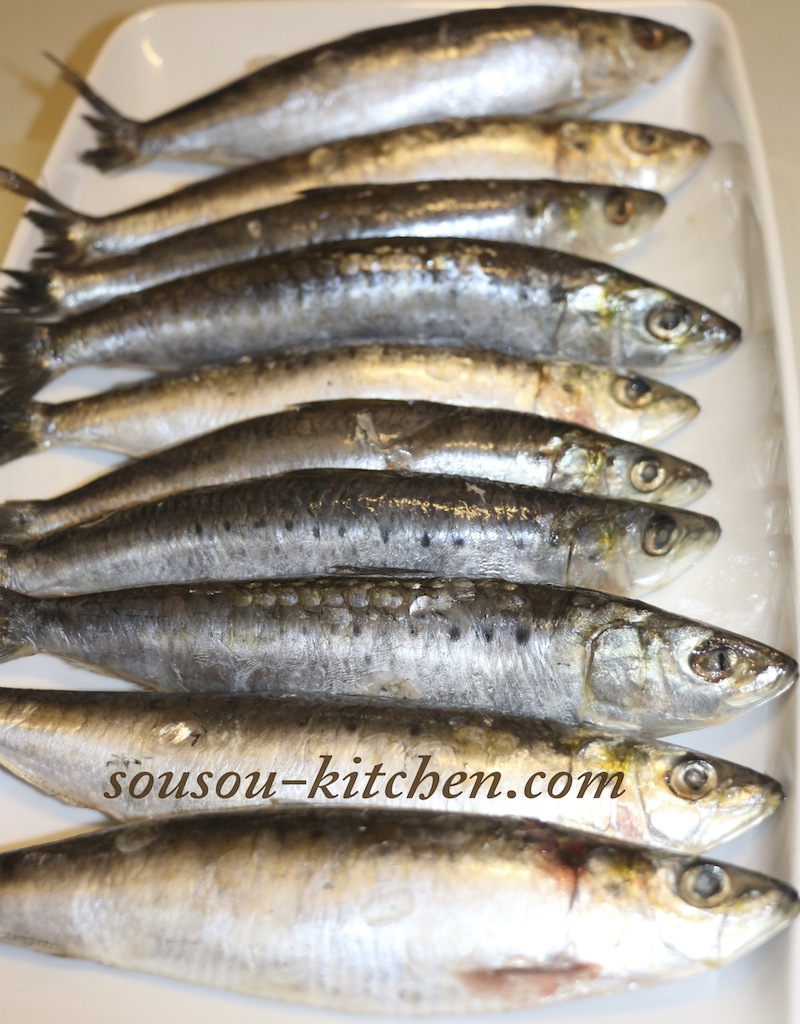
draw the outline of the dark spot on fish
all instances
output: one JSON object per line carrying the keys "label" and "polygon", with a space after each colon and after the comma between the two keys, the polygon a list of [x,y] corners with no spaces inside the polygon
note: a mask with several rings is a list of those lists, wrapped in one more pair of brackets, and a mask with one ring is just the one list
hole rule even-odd
{"label": "dark spot on fish", "polygon": [[203,533],[203,528],[202,524],[198,523],[195,526],[195,531],[197,536],[201,536]]}
{"label": "dark spot on fish", "polygon": [[453,625],[449,630],[448,634],[450,639],[454,641],[459,640],[462,635],[460,627]]}
{"label": "dark spot on fish", "polygon": [[531,635],[531,629],[526,626],[519,626],[516,628],[515,635],[516,643],[521,646],[525,645],[529,642]]}
{"label": "dark spot on fish", "polygon": [[358,723],[353,719],[343,722],[343,727],[347,732],[351,733],[355,733],[358,728]]}
{"label": "dark spot on fish", "polygon": [[266,526],[266,521],[263,517],[253,523],[253,529],[264,529]]}
{"label": "dark spot on fish", "polygon": [[409,736],[413,737],[417,737],[422,734],[422,726],[418,723],[413,723],[408,730]]}
{"label": "dark spot on fish", "polygon": [[384,544],[388,544],[390,539],[390,530],[386,528],[381,531],[381,537]]}
{"label": "dark spot on fish", "polygon": [[453,541],[453,546],[456,548],[460,548],[464,547],[465,543],[464,539],[460,537],[456,537]]}
{"label": "dark spot on fish", "polygon": [[550,288],[549,297],[551,303],[556,304],[564,301],[566,293],[560,284],[555,284]]}
{"label": "dark spot on fish", "polygon": [[223,528],[225,532],[230,532],[232,528],[232,524],[231,521],[227,520],[223,522]]}
{"label": "dark spot on fish", "polygon": [[352,624],[352,633],[353,637],[359,637],[362,632],[361,626],[357,623]]}
{"label": "dark spot on fish", "polygon": [[284,528],[286,532],[292,532],[294,527],[294,523],[291,519],[284,520]]}
{"label": "dark spot on fish", "polygon": [[346,534],[346,528],[344,525],[340,525],[338,529],[338,534],[340,538],[344,537]]}
{"label": "dark spot on fish", "polygon": [[315,539],[320,539],[320,528],[316,523],[312,528],[312,534]]}
{"label": "dark spot on fish", "polygon": [[424,532],[420,540],[420,543],[423,548],[428,548],[431,543],[431,539],[429,534],[426,532]]}
{"label": "dark spot on fish", "polygon": [[489,643],[493,642],[494,638],[494,629],[490,627],[483,630],[483,635],[485,642]]}

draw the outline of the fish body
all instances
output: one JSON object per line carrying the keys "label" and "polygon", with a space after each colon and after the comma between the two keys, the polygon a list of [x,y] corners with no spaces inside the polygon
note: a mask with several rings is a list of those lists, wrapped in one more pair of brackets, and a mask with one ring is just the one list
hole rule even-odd
{"label": "fish body", "polygon": [[369,29],[280,60],[143,124],[123,117],[66,68],[65,75],[96,109],[89,122],[98,130],[100,145],[82,158],[103,170],[164,157],[187,157],[213,163],[234,164],[278,156],[336,139],[455,115],[528,114],[546,111],[558,116],[582,115],[625,96],[660,78],[683,58],[692,43],[686,33],[658,22],[616,14],[576,9],[521,6],[452,12],[398,25]]}
{"label": "fish body", "polygon": [[280,810],[185,816],[112,827],[77,837],[0,854],[0,939],[41,950],[271,998],[354,1012],[419,1014],[497,1011],[610,992],[693,975],[731,960],[784,928],[797,914],[797,893],[762,875],[714,862],[601,841],[525,819],[325,807]]}
{"label": "fish body", "polygon": [[17,284],[6,291],[4,306],[24,315],[59,316],[74,314],[118,297],[198,272],[312,244],[373,236],[472,237],[549,247],[603,260],[622,252],[640,240],[664,209],[665,199],[653,192],[612,186],[543,181],[493,179],[434,181],[321,189],[288,203],[244,214],[167,238],[131,255],[121,254],[89,267],[54,267],[11,273]]}
{"label": "fish body", "polygon": [[0,414],[0,461],[10,461],[32,451],[67,445],[109,449],[133,455],[150,453],[229,425],[315,401],[348,399],[427,400],[453,405],[532,413],[593,428],[623,439],[649,443],[689,421],[699,412],[696,401],[671,386],[628,372],[584,363],[510,356],[496,352],[396,344],[367,344],[332,350],[244,360],[230,365],[209,366],[187,374],[158,377],[63,403],[29,403],[16,408],[7,403]]}
{"label": "fish body", "polygon": [[698,303],[621,270],[558,251],[515,244],[451,238],[380,238],[324,243],[200,273],[121,298],[56,323],[32,322],[19,317],[0,320],[3,367],[15,390],[32,392],[56,374],[81,365],[140,366],[158,370],[183,368],[281,350],[328,347],[344,339],[409,338],[505,351],[651,369],[673,369],[696,364],[738,344],[741,331],[736,325]]}
{"label": "fish body", "polygon": [[381,701],[279,698],[262,695],[209,696],[0,689],[0,764],[67,803],[95,808],[119,820],[270,806],[307,800],[374,807],[415,806],[428,811],[529,816],[596,836],[698,854],[754,825],[774,811],[784,798],[776,780],[721,759],[661,742],[544,721],[470,711],[439,710]]}
{"label": "fish body", "polygon": [[241,695],[259,693],[325,700],[331,697],[406,700],[416,706],[499,712],[649,735],[666,735],[722,722],[787,690],[797,677],[795,660],[763,644],[644,604],[593,591],[511,583],[500,579],[328,578],[148,587],[63,598],[35,598],[0,590],[0,656],[4,660],[45,652],[164,692]]}
{"label": "fish body", "polygon": [[364,402],[317,403],[271,416],[235,424],[149,457],[127,463],[71,492],[46,500],[0,504],[0,542],[24,540],[99,517],[124,506],[155,500],[179,491],[311,468],[393,469],[490,479],[558,490],[682,505],[702,495],[711,484],[706,473],[699,467],[652,448],[646,448],[583,428],[535,416],[498,410],[471,409],[434,403]]}
{"label": "fish body", "polygon": [[91,263],[116,254],[135,251],[151,242],[260,208],[292,202],[304,190],[341,185],[365,185],[435,179],[474,178],[553,179],[648,189],[663,194],[678,186],[708,153],[710,144],[699,136],[651,125],[619,122],[568,122],[530,118],[477,118],[450,120],[338,141],[303,153],[256,164],[190,184],[155,199],[99,217],[74,210],[17,173],[0,167],[0,187],[33,200],[45,209],[28,210],[27,216],[45,232],[45,243],[37,264],[47,267]]}
{"label": "fish body", "polygon": [[351,470],[316,470],[183,492],[155,502],[118,510],[105,518],[0,550],[0,582],[13,589],[36,594],[67,594],[161,583],[335,574],[339,571],[413,572],[442,576],[497,576],[516,581],[586,586],[618,593],[639,593],[667,583],[714,544],[720,533],[715,519],[682,509],[444,476]]}

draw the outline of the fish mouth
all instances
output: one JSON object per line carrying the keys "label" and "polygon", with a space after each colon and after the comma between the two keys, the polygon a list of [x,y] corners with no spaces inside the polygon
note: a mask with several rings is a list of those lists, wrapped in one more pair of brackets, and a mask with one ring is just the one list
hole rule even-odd
{"label": "fish mouth", "polygon": [[794,685],[798,677],[798,664],[790,659],[782,663],[772,664],[755,673],[751,679],[737,687],[729,696],[727,702],[733,709],[742,710],[755,705],[759,705],[784,693]]}
{"label": "fish mouth", "polygon": [[756,781],[735,786],[737,804],[732,810],[726,802],[724,815],[710,814],[706,826],[697,830],[690,838],[691,852],[700,856],[714,847],[737,837],[775,813],[785,800],[785,792],[778,781],[768,776],[760,776]]}

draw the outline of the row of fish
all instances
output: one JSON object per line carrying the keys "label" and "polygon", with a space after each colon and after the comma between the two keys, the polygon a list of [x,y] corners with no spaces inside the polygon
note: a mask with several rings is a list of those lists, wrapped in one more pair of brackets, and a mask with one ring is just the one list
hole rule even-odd
{"label": "row of fish", "polygon": [[[555,7],[461,12],[361,34],[286,59],[149,123],[129,120],[66,68],[62,70],[94,107],[100,146],[83,157],[102,170],[171,155],[246,166],[106,217],[82,215],[9,170],[0,184],[44,206],[27,214],[45,233],[45,249],[6,292],[0,323],[4,460],[65,443],[107,448],[142,457],[57,498],[0,506],[0,660],[44,652],[168,693],[73,693],[11,689],[0,694],[0,763],[46,791],[121,819],[159,818],[0,855],[0,937],[46,950],[256,994],[360,1012],[454,1013],[522,1007],[690,975],[748,950],[797,914],[797,894],[777,881],[695,856],[766,818],[783,800],[780,783],[758,772],[653,738],[726,720],[785,691],[798,675],[795,661],[764,644],[631,600],[691,565],[720,535],[715,519],[680,508],[710,486],[703,469],[645,446],[698,413],[691,397],[629,370],[689,367],[738,344],[739,327],[700,303],[596,261],[636,243],[665,207],[659,193],[676,185],[709,150],[705,139],[651,125],[554,120],[586,114],[666,74],[689,49],[686,33],[645,19]],[[149,380],[61,404],[29,401],[55,375],[86,365],[137,365],[159,373]]]}

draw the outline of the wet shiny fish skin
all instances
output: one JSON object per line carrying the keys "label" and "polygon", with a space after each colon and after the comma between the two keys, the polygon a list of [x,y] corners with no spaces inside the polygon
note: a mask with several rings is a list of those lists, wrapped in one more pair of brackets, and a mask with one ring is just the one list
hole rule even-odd
{"label": "wet shiny fish skin", "polygon": [[134,366],[155,370],[174,370],[278,351],[334,347],[345,339],[413,338],[427,344],[458,344],[526,355],[543,355],[650,370],[671,370],[689,367],[725,352],[740,342],[740,327],[701,304],[615,267],[566,253],[507,242],[449,238],[368,238],[314,245],[196,274],[114,300],[53,324],[16,317],[0,318],[0,353],[3,376],[14,393],[33,394],[47,381],[69,369],[87,365]]}
{"label": "wet shiny fish skin", "polygon": [[709,152],[709,142],[698,136],[651,125],[619,122],[568,122],[527,118],[457,119],[344,140],[297,155],[254,165],[199,181],[147,202],[97,218],[68,207],[18,173],[0,167],[0,187],[30,199],[46,209],[28,210],[27,217],[45,232],[45,242],[36,266],[72,266],[139,249],[144,245],[187,230],[264,207],[290,202],[305,190],[336,185],[359,185],[446,178],[544,178],[643,188],[664,194],[679,185]]}
{"label": "wet shiny fish skin", "polygon": [[545,111],[559,116],[584,115],[657,81],[682,60],[692,43],[688,35],[675,27],[619,14],[559,7],[516,7],[452,12],[401,24],[369,29],[281,59],[204,96],[143,123],[123,117],[67,68],[63,74],[96,109],[89,122],[98,132],[98,148],[85,152],[82,159],[104,171],[163,157],[181,157],[230,166],[278,156],[333,140],[453,115],[528,114]]}
{"label": "wet shiny fish skin", "polygon": [[660,451],[626,442],[577,426],[526,414],[449,406],[436,403],[345,402],[317,403],[287,412],[232,425],[147,458],[126,464],[74,490],[48,500],[0,503],[0,543],[25,540],[104,515],[120,507],[158,499],[183,490],[310,468],[352,468],[440,473],[666,504],[683,505],[704,494],[711,482],[703,469]]}
{"label": "wet shiny fish skin", "polygon": [[432,707],[495,711],[648,735],[667,735],[721,723],[786,691],[797,679],[797,662],[768,645],[637,602],[594,591],[484,579],[376,578],[296,579],[149,587],[64,598],[33,598],[0,590],[1,659],[6,660],[43,652],[165,692],[193,693],[297,695],[324,700],[330,697],[406,700]]}
{"label": "wet shiny fish skin", "polygon": [[211,366],[186,374],[154,378],[68,402],[7,405],[0,412],[0,461],[8,462],[29,452],[67,445],[109,449],[132,455],[147,454],[234,423],[286,410],[308,402],[345,399],[428,400],[465,407],[493,408],[537,414],[593,428],[623,439],[647,444],[691,420],[699,410],[693,398],[663,383],[624,371],[566,361],[514,357],[499,353],[416,346],[367,343],[330,351],[291,354],[276,358],[247,359],[234,364]]}
{"label": "wet shiny fish skin", "polygon": [[133,254],[111,257],[94,266],[10,272],[16,281],[0,301],[0,309],[31,316],[65,316],[97,306],[108,300],[195,273],[302,246],[328,241],[371,236],[472,237],[550,247],[597,259],[609,259],[636,244],[662,214],[666,200],[654,192],[612,186],[544,181],[491,179],[437,181],[318,189],[290,203],[253,212],[167,238]]}
{"label": "wet shiny fish skin", "polygon": [[[543,720],[328,696],[315,700],[247,694],[228,696],[0,689],[0,764],[66,803],[94,808],[120,821],[188,813],[266,807],[303,800],[341,802],[349,772],[356,771],[353,806],[397,807],[396,794],[404,796],[404,804],[428,811],[535,816],[542,821],[610,839],[653,846],[679,853],[700,853],[745,831],[773,813],[784,799],[777,780],[730,762],[674,745]],[[140,772],[155,778],[153,790],[133,781]],[[231,777],[218,789],[219,780],[232,771],[244,782],[234,789]],[[458,774],[449,796],[439,783]],[[375,764],[381,767],[370,788],[366,775]],[[554,796],[545,787],[561,773]],[[574,781],[564,796],[565,775]],[[415,796],[411,791],[416,777],[421,780]],[[500,773],[495,788],[490,772]],[[285,781],[302,780],[304,789]]]}
{"label": "wet shiny fish skin", "polygon": [[99,521],[83,524],[19,545],[0,548],[0,583],[26,593],[55,595],[167,583],[334,574],[341,571],[422,573],[439,576],[498,576],[514,581],[580,585],[632,596],[665,584],[710,548],[719,537],[719,524],[712,518],[682,509],[445,476],[357,470],[312,470],[284,474],[280,477],[198,489],[112,513]]}
{"label": "wet shiny fish skin", "polygon": [[777,933],[797,915],[797,893],[783,883],[728,865],[600,841],[526,819],[302,806],[271,811],[185,816],[117,826],[65,840],[0,854],[0,939],[42,950],[266,997],[354,1012],[419,1014],[497,1011],[617,991],[693,975],[727,962]]}

